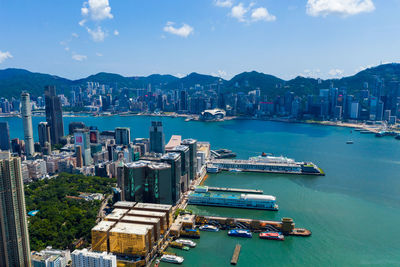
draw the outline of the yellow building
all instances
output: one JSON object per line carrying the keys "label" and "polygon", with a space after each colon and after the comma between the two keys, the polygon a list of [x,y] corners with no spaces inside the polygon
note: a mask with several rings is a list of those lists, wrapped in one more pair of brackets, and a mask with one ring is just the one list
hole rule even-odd
{"label": "yellow building", "polygon": [[132,210],[142,210],[149,211],[162,212],[166,213],[167,225],[168,229],[172,224],[173,220],[172,207],[172,205],[157,204],[147,203],[137,203],[133,208]]}
{"label": "yellow building", "polygon": [[154,241],[157,242],[157,241],[160,237],[160,219],[158,218],[141,217],[137,216],[125,215],[121,220],[121,222],[128,223],[140,224],[145,225],[151,225],[153,226],[153,230],[152,235],[154,237]]}
{"label": "yellow building", "polygon": [[107,221],[112,221],[117,222],[129,211],[125,209],[119,209],[115,208],[110,214],[105,217],[106,222]]}
{"label": "yellow building", "polygon": [[150,247],[151,239],[151,229],[145,226],[141,225],[127,223],[123,223],[119,222],[109,232],[109,238],[110,252],[117,254],[146,256],[149,251]]}
{"label": "yellow building", "polygon": [[132,216],[142,217],[153,218],[158,218],[160,221],[160,230],[161,234],[164,234],[167,230],[168,229],[166,213],[162,212],[158,212],[141,210],[130,210],[127,214],[127,215]]}
{"label": "yellow building", "polygon": [[95,251],[103,252],[104,251],[108,252],[109,250],[108,241],[108,237],[110,229],[114,226],[115,222],[109,221],[102,221],[94,227],[91,231],[92,239],[92,250]]}

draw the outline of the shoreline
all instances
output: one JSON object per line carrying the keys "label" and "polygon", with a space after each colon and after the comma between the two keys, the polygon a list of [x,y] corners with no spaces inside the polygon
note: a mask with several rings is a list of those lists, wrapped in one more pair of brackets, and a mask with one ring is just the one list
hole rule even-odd
{"label": "shoreline", "polygon": [[[364,122],[357,123],[355,122],[344,122],[340,121],[336,122],[330,121],[301,120],[284,119],[276,118],[258,118],[242,116],[226,116],[223,120],[209,121],[203,121],[206,122],[219,122],[233,120],[250,120],[267,121],[287,123],[293,123],[306,124],[328,126],[344,127],[363,130],[375,133],[385,130],[385,125],[369,125]],[[162,113],[158,114],[150,113],[129,113],[107,114],[95,114],[83,112],[65,112],[63,117],[113,117],[117,116],[124,117],[138,116],[159,117],[186,118],[185,122],[186,121],[202,121],[199,119],[199,115],[190,114],[168,113]],[[15,113],[13,114],[1,114],[0,118],[8,118],[19,117],[20,119],[20,114]],[[390,130],[396,132],[400,134],[400,127],[398,123],[388,128]],[[31,117],[43,117],[46,115],[43,113],[33,113]]]}

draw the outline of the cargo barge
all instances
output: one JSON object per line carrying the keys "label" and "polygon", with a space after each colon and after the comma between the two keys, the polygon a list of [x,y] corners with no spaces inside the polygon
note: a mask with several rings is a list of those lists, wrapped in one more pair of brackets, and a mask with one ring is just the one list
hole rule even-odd
{"label": "cargo barge", "polygon": [[194,205],[217,206],[223,207],[242,208],[253,209],[268,210],[277,211],[279,206],[276,203],[276,197],[271,195],[249,194],[231,194],[215,193],[209,192],[206,187],[195,188],[195,191],[190,193],[188,197],[188,204]]}
{"label": "cargo barge", "polygon": [[254,172],[273,173],[288,174],[311,175],[320,175],[322,176],[326,174],[318,166],[311,162],[297,162],[294,160],[286,157],[280,156],[281,157],[268,156],[263,154],[262,156],[252,157],[247,160],[242,160],[216,159],[212,160],[212,166],[220,171],[220,170],[227,171],[234,169],[240,170],[246,172]]}

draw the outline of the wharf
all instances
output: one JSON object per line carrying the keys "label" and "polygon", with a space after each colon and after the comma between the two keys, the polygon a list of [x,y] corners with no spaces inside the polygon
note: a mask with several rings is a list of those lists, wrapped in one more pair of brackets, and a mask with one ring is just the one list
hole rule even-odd
{"label": "wharf", "polygon": [[261,231],[268,228],[277,230],[281,231],[284,235],[299,236],[308,237],[306,236],[311,236],[311,231],[307,229],[303,228],[295,228],[295,225],[292,219],[288,218],[284,218],[280,221],[258,220],[253,219],[237,218],[222,217],[212,216],[206,216],[198,215],[196,218],[196,225],[217,223],[222,226],[229,227],[234,227],[234,228],[238,225],[245,225],[251,230],[257,232]]}
{"label": "wharf", "polygon": [[241,245],[239,244],[238,243],[235,247],[234,252],[231,259],[231,265],[236,265],[238,261],[239,256],[241,248]]}
{"label": "wharf", "polygon": [[224,192],[241,193],[258,194],[263,194],[263,190],[249,189],[242,189],[232,188],[214,187],[208,187],[208,191],[217,191]]}

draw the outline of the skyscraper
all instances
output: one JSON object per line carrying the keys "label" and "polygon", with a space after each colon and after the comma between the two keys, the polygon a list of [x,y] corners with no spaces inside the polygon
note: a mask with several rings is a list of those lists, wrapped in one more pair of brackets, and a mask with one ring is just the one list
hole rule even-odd
{"label": "skyscraper", "polygon": [[0,150],[10,150],[10,142],[9,129],[8,122],[0,122]]}
{"label": "skyscraper", "polygon": [[45,102],[46,120],[49,124],[50,128],[51,144],[59,144],[60,140],[64,135],[64,129],[62,113],[62,109],[60,99],[56,94],[56,88],[53,86],[45,86]]}
{"label": "skyscraper", "polygon": [[185,145],[189,147],[189,174],[190,180],[192,180],[196,179],[197,171],[197,140],[193,139],[186,139],[182,141],[182,145]]}
{"label": "skyscraper", "polygon": [[184,189],[184,184],[181,185],[181,157],[179,153],[167,153],[161,157],[161,161],[167,163],[171,165],[171,186],[172,200],[172,204],[174,205],[179,201],[181,194],[181,190],[183,193]]}
{"label": "skyscraper", "polygon": [[115,130],[115,136],[116,144],[121,145],[128,145],[130,142],[130,128],[126,127],[117,127]]}
{"label": "skyscraper", "polygon": [[48,123],[46,122],[40,122],[38,126],[39,144],[40,142],[41,147],[44,147],[46,142],[47,142],[51,143],[50,132],[50,127]]}
{"label": "skyscraper", "polygon": [[24,192],[21,165],[21,161],[19,157],[11,157],[10,152],[0,152],[0,237],[0,266],[9,267],[17,266],[26,267],[30,266],[30,254],[29,239],[26,216]]}
{"label": "skyscraper", "polygon": [[164,137],[162,122],[160,121],[153,121],[151,122],[150,133],[150,152],[160,153],[164,154],[165,152],[165,135]]}
{"label": "skyscraper", "polygon": [[27,156],[28,157],[32,157],[34,153],[33,131],[32,128],[32,119],[31,110],[30,97],[29,93],[25,92],[24,91],[21,95],[21,102],[22,106],[21,111],[22,116],[24,133],[25,147],[25,152]]}

